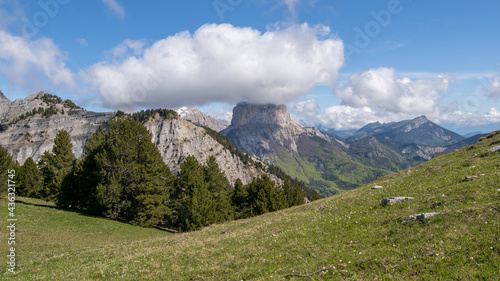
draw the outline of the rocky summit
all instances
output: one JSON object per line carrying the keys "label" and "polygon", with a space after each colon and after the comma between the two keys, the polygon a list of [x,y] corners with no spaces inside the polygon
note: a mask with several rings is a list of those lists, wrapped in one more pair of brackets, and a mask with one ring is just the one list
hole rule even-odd
{"label": "rocky summit", "polygon": [[313,127],[303,128],[291,119],[290,114],[286,105],[254,105],[246,103],[240,103],[233,110],[233,118],[230,126],[221,132],[230,139],[238,148],[265,161],[275,164],[289,174],[305,182],[324,195],[331,195],[346,189],[351,189],[366,181],[388,173],[382,170],[369,167],[356,161],[350,153],[349,145],[334,136],[326,134]]}
{"label": "rocky summit", "polygon": [[228,127],[229,124],[224,120],[219,120],[212,117],[208,115],[193,107],[182,107],[176,110],[176,111],[182,119],[189,121],[195,124],[200,126],[207,127],[215,131],[219,132]]}
{"label": "rocky summit", "polygon": [[187,121],[180,119],[165,119],[156,117],[151,119],[144,123],[145,127],[152,133],[152,141],[158,148],[164,161],[175,174],[180,171],[180,165],[188,156],[192,155],[201,163],[205,163],[210,156],[214,156],[220,168],[226,175],[231,183],[234,183],[239,177],[245,185],[265,172],[250,164],[246,164],[236,155],[232,153],[206,132],[206,129],[195,125]]}
{"label": "rocky summit", "polygon": [[70,134],[74,154],[79,158],[82,154],[86,143],[90,136],[96,132],[102,123],[106,122],[115,115],[112,113],[99,113],[87,111],[78,107],[69,101],[65,101],[55,96],[43,92],[39,92],[22,99],[17,99],[13,101],[8,100],[2,93],[0,97],[0,144],[8,150],[16,161],[17,160],[21,165],[28,157],[32,157],[36,161],[46,151],[50,151],[53,146],[55,137],[58,131],[64,129]]}
{"label": "rocky summit", "polygon": [[[413,166],[429,159],[437,153],[458,148],[466,144],[469,139],[464,140],[453,133],[433,123],[423,116],[416,119],[387,124],[373,123],[359,130],[357,134],[345,140],[312,127],[302,127],[292,119],[286,105],[240,103],[233,110],[231,125],[221,131],[222,135],[216,132],[225,127],[216,120],[194,108],[181,108],[174,112],[175,118],[159,118],[153,115],[141,121],[152,134],[152,139],[161,153],[163,160],[175,173],[187,156],[194,155],[202,164],[211,156],[215,157],[219,165],[232,183],[239,177],[245,184],[264,172],[258,160],[276,165],[287,174],[300,180],[326,197],[353,188],[388,174]],[[74,155],[80,157],[90,136],[99,130],[102,124],[115,117],[115,113],[97,113],[84,110],[72,102],[44,92],[39,92],[22,99],[10,100],[0,91],[0,143],[21,165],[29,156],[37,161],[44,152],[52,149],[55,136],[59,130],[66,130],[70,134]]]}
{"label": "rocky summit", "polygon": [[376,123],[369,124],[361,129],[353,136],[345,140],[330,134],[324,133],[313,127],[306,128],[302,127],[292,120],[286,105],[275,105],[271,104],[257,105],[245,103],[240,103],[233,110],[233,118],[230,126],[221,132],[230,139],[240,149],[263,160],[275,164],[289,174],[303,181],[324,195],[331,195],[346,189],[351,189],[384,175],[422,163],[438,153],[461,147],[466,144],[461,136],[437,125],[423,116],[410,120],[386,124]]}
{"label": "rocky summit", "polygon": [[[60,130],[65,130],[69,133],[74,153],[77,158],[81,157],[88,139],[106,122],[115,117],[115,113],[98,113],[84,110],[68,100],[64,101],[58,97],[44,92],[39,92],[22,99],[11,101],[0,92],[0,144],[21,164],[30,157],[37,162],[45,151],[52,151],[56,134]],[[163,118],[156,116],[146,120],[142,123],[152,133],[152,141],[158,148],[164,161],[175,174],[180,170],[180,164],[190,155],[194,156],[200,163],[205,163],[210,156],[214,156],[220,168],[226,175],[229,181],[233,184],[239,177],[245,185],[266,172],[251,163],[243,160],[221,144],[203,128],[180,118]],[[188,117],[199,116],[198,121],[208,121],[199,125],[215,128],[211,125],[217,125],[217,121],[209,118],[198,110],[186,108],[182,113],[191,112]],[[273,175],[269,176],[275,181],[280,181]]]}
{"label": "rocky summit", "polygon": [[275,105],[271,104],[261,105],[254,105],[246,103],[239,103],[233,110],[233,117],[230,126],[221,132],[233,141],[237,145],[239,149],[265,160],[272,160],[273,156],[277,149],[284,149],[291,154],[298,153],[298,141],[301,135],[308,136],[315,136],[330,142],[337,140],[321,132],[315,128],[303,128],[292,120],[288,109],[286,105]]}
{"label": "rocky summit", "polygon": [[290,114],[286,105],[278,105],[270,104],[258,105],[254,105],[246,103],[239,103],[233,110],[233,118],[231,122],[231,126],[235,127],[239,126],[248,125],[265,125],[263,124],[280,125],[285,126],[289,124],[294,123],[290,116]]}

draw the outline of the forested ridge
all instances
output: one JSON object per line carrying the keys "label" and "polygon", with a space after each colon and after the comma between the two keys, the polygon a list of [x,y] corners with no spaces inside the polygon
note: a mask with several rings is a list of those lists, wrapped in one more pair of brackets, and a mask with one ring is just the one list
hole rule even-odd
{"label": "forested ridge", "polygon": [[[132,117],[121,114],[92,136],[87,143],[82,157],[77,160],[73,153],[69,135],[64,129],[58,132],[51,152],[45,152],[37,164],[29,157],[23,165],[17,168],[17,195],[42,199],[55,202],[58,206],[146,227],[163,226],[183,231],[195,230],[208,225],[229,220],[245,218],[279,210],[304,203],[305,196],[312,200],[320,198],[318,194],[273,166],[268,166],[267,170],[282,180],[282,184],[278,184],[265,174],[244,186],[240,179],[231,185],[225,175],[220,169],[214,157],[210,157],[206,163],[199,163],[195,157],[190,156],[182,163],[178,174],[174,175],[163,161],[157,148],[151,141],[151,135],[141,122],[157,114],[165,118],[175,118],[175,114],[171,111],[150,110],[136,114]],[[0,166],[4,167],[17,167],[4,148],[0,148]]]}

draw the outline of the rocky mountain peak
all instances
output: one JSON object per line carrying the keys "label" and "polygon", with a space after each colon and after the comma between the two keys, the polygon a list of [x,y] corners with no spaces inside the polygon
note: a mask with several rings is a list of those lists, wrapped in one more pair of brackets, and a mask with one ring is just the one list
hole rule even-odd
{"label": "rocky mountain peak", "polygon": [[0,102],[10,102],[10,100],[5,96],[1,90],[0,91]]}
{"label": "rocky mountain peak", "polygon": [[233,115],[232,119],[231,126],[235,126],[265,124],[275,124],[280,125],[287,124],[293,122],[290,116],[289,110],[285,104],[277,105],[271,104],[257,105],[245,103],[239,103],[233,110]]}
{"label": "rocky mountain peak", "polygon": [[421,125],[425,123],[430,122],[430,121],[425,115],[421,115],[423,116],[420,116],[412,120],[414,121],[416,125]]}
{"label": "rocky mountain peak", "polygon": [[37,92],[28,96],[24,99],[25,102],[34,100],[38,98],[42,98],[46,93],[42,91],[38,91],[40,92]]}
{"label": "rocky mountain peak", "polygon": [[176,110],[176,111],[183,120],[188,120],[197,125],[207,127],[213,130],[218,132],[228,127],[228,124],[224,123],[219,120],[215,119],[208,115],[193,107],[182,107]]}

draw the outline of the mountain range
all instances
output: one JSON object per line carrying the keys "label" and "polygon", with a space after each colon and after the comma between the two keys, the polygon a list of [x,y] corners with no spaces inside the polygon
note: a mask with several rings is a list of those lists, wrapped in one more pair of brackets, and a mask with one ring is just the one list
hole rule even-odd
{"label": "mountain range", "polygon": [[230,126],[222,131],[238,148],[265,161],[275,164],[289,174],[307,183],[310,187],[327,196],[358,186],[387,174],[419,164],[428,160],[438,153],[448,152],[479,140],[480,134],[467,139],[434,123],[423,116],[410,120],[386,124],[372,123],[362,128],[346,139],[323,132],[313,127],[302,127],[291,119],[286,105],[254,105],[240,102],[233,110],[233,118]]}
{"label": "mountain range", "polygon": [[[354,188],[388,174],[410,167],[428,160],[438,153],[445,153],[476,141],[480,135],[465,138],[434,123],[423,116],[410,120],[386,124],[374,123],[367,125],[345,139],[333,134],[323,132],[313,127],[303,127],[292,120],[286,105],[258,104],[239,103],[234,109],[231,124],[213,118],[192,107],[179,108],[175,117],[166,119],[154,114],[141,121],[152,134],[152,140],[158,148],[164,161],[174,173],[178,171],[181,163],[191,154],[203,163],[213,155],[232,184],[239,177],[245,184],[269,170],[266,163],[276,165],[289,175],[302,181],[325,197]],[[51,149],[57,130],[66,129],[70,135],[76,157],[82,156],[85,144],[89,137],[116,115],[116,113],[97,113],[84,110],[72,102],[44,92],[39,92],[22,99],[11,101],[0,92],[0,143],[21,164],[30,156],[36,161],[44,151]],[[270,175],[278,182],[277,176]]]}

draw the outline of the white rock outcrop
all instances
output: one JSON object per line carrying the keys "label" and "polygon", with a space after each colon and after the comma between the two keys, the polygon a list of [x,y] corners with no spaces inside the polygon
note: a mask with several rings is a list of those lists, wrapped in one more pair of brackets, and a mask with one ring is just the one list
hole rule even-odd
{"label": "white rock outcrop", "polygon": [[381,201],[382,205],[385,205],[403,202],[415,199],[412,197],[389,197],[385,198]]}
{"label": "white rock outcrop", "polygon": [[[239,157],[233,154],[222,145],[206,133],[205,129],[197,126],[187,121],[180,119],[170,119],[164,120],[160,118],[150,120],[144,124],[152,135],[152,141],[158,148],[164,161],[170,168],[174,174],[180,171],[180,165],[189,155],[193,156],[203,165],[210,156],[214,156],[221,170],[224,171],[230,182],[234,183],[239,177],[245,185],[250,182],[255,178],[263,174],[263,171],[248,163],[243,163]],[[272,178],[276,181],[278,179]]]}
{"label": "white rock outcrop", "polygon": [[37,161],[44,152],[52,149],[55,137],[58,131],[64,129],[70,134],[71,142],[73,146],[73,152],[76,157],[80,157],[83,153],[85,145],[90,136],[97,131],[101,124],[111,119],[115,115],[112,113],[97,113],[88,111],[81,109],[72,109],[59,104],[55,105],[59,112],[47,118],[37,114],[18,121],[14,122],[17,117],[39,107],[48,108],[49,106],[40,99],[45,93],[44,92],[39,92],[29,96],[23,100],[19,99],[11,102],[2,94],[0,96],[0,143],[21,165],[29,156]]}

